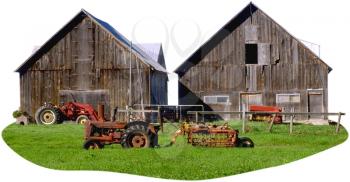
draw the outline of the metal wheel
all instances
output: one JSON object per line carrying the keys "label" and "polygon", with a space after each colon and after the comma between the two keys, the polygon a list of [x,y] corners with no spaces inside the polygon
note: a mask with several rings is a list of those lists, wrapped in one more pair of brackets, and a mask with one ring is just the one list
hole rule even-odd
{"label": "metal wheel", "polygon": [[85,140],[84,146],[83,144],[84,149],[88,150],[91,149],[101,149],[105,146],[103,144],[97,141],[93,141],[90,140],[86,141]]}
{"label": "metal wheel", "polygon": [[77,117],[76,122],[78,124],[84,124],[89,120],[88,116],[85,115],[81,115]]}
{"label": "metal wheel", "polygon": [[35,115],[35,119],[38,125],[39,124],[43,124],[48,125],[55,124],[59,122],[60,122],[60,113],[58,109],[51,106],[42,106],[36,111]]}
{"label": "metal wheel", "polygon": [[246,137],[241,137],[243,138],[239,138],[237,143],[237,147],[241,147],[248,148],[248,147],[250,148],[254,147],[254,143],[250,138]]}
{"label": "metal wheel", "polygon": [[139,130],[127,129],[122,137],[121,142],[122,147],[127,148],[145,148],[149,147],[150,143],[150,140],[146,131],[142,130]]}

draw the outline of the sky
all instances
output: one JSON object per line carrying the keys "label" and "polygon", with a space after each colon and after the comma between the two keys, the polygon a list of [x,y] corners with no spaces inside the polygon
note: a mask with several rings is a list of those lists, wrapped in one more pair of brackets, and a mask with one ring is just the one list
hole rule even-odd
{"label": "sky", "polygon": [[[130,0],[126,1],[110,0],[81,0],[71,1],[67,0],[53,1],[36,0],[26,1],[13,0],[9,1],[0,1],[0,18],[2,25],[0,29],[0,82],[3,88],[0,95],[0,118],[0,129],[4,128],[14,120],[10,114],[19,107],[19,75],[13,71],[30,56],[35,46],[40,46],[46,41],[83,8],[95,16],[109,23],[130,40],[136,43],[161,42],[163,46],[167,68],[170,73],[169,78],[169,104],[177,104],[177,75],[172,73],[185,59],[251,1],[245,0],[232,0],[198,1],[180,0],[172,1],[150,0],[144,1]],[[349,59],[348,55],[350,38],[349,34],[350,30],[348,5],[348,1],[344,0],[321,1],[313,0],[255,0],[254,3],[295,37],[320,45],[320,58],[334,69],[329,75],[329,111],[337,112],[341,111],[349,113],[348,100],[349,85],[347,82]],[[331,161],[329,165],[335,165],[335,172],[346,172],[338,167],[350,161],[348,155],[341,158],[345,150],[349,151],[349,141],[345,144],[321,156]],[[0,154],[1,159],[5,158],[13,160],[21,164],[24,169],[34,170],[30,163],[24,163],[8,150],[7,155]],[[323,168],[317,169],[318,163],[324,164],[316,159],[308,163],[315,163],[312,169],[321,175],[320,180],[332,179],[327,176],[322,176]],[[349,117],[345,116],[342,120],[346,127],[350,128]],[[331,155],[343,162],[338,163]],[[245,179],[246,175],[243,175],[237,179]],[[5,147],[2,141],[0,147]],[[0,164],[2,170],[5,164]],[[292,166],[289,170],[296,170]],[[35,168],[40,174],[40,169]]]}

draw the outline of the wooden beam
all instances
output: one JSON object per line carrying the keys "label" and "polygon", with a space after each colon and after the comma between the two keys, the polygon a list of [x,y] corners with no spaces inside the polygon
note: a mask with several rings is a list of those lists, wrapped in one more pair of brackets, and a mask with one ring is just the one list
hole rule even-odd
{"label": "wooden beam", "polygon": [[[323,112],[317,113],[299,112],[271,112],[251,111],[247,111],[244,113],[249,114],[273,114],[290,115],[340,115],[344,115],[346,114],[341,112],[333,113],[327,113]],[[238,111],[187,111],[188,114],[194,114],[197,112],[200,114],[241,114],[244,112]]]}
{"label": "wooden beam", "polygon": [[242,118],[242,132],[245,133],[246,129],[246,114],[245,109],[243,109]]}
{"label": "wooden beam", "polygon": [[340,125],[341,118],[342,114],[340,112],[338,115],[338,120],[336,128],[336,133],[339,133]]}
{"label": "wooden beam", "polygon": [[292,115],[291,117],[290,124],[289,133],[292,134],[293,130],[293,123],[295,116],[296,115]]}
{"label": "wooden beam", "polygon": [[271,133],[274,122],[275,118],[276,118],[276,114],[273,114],[273,117],[271,121],[269,126],[268,131]]}

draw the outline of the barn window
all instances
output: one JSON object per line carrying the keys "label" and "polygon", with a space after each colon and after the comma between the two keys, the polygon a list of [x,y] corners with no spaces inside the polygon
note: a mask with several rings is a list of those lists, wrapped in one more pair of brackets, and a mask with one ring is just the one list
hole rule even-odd
{"label": "barn window", "polygon": [[281,104],[296,103],[300,103],[300,94],[276,94],[276,100],[277,104]]}
{"label": "barn window", "polygon": [[245,44],[245,64],[258,64],[258,48],[257,44]]}
{"label": "barn window", "polygon": [[229,96],[204,96],[204,102],[207,104],[227,104],[229,101]]}

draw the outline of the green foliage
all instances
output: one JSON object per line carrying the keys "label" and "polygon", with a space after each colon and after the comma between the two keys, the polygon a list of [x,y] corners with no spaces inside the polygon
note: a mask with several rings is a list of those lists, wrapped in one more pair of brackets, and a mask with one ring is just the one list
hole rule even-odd
{"label": "green foliage", "polygon": [[12,114],[13,118],[17,118],[21,116],[22,115],[24,114],[20,111],[18,110],[14,111]]}
{"label": "green foliage", "polygon": [[[335,126],[323,126],[295,125],[293,134],[289,135],[288,125],[274,125],[272,134],[267,132],[267,123],[248,123],[250,130],[248,133],[239,135],[249,137],[255,142],[255,148],[212,148],[194,147],[186,143],[186,137],[179,137],[176,144],[170,147],[164,147],[157,149],[124,149],[117,145],[110,145],[101,150],[91,150],[87,151],[82,148],[83,142],[83,126],[72,124],[64,124],[48,126],[40,125],[35,125],[21,126],[12,124],[3,131],[2,135],[7,144],[16,152],[26,159],[34,163],[48,168],[66,170],[92,170],[109,171],[172,179],[185,179],[190,180],[207,179],[227,176],[284,164],[309,156],[339,144],[345,141],[348,135],[344,128],[341,129],[339,134],[335,134]],[[171,124],[166,124],[164,132],[159,135],[160,144],[163,146],[169,143],[171,135],[177,128]],[[237,122],[230,122],[230,125],[237,129],[241,129],[241,124]]]}

